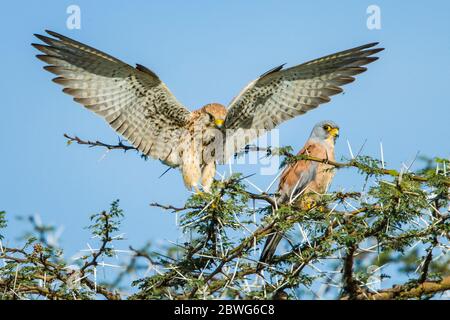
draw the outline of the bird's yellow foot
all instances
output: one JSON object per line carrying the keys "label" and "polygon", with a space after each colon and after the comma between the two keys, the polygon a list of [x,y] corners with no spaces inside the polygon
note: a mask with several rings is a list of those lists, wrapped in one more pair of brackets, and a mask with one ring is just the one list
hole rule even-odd
{"label": "bird's yellow foot", "polygon": [[314,200],[307,200],[305,203],[305,207],[308,211],[309,210],[317,206],[317,202]]}

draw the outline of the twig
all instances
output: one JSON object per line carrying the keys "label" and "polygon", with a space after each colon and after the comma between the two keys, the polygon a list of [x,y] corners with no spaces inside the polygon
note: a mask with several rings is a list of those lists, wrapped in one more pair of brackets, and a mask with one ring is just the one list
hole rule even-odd
{"label": "twig", "polygon": [[74,142],[81,145],[86,145],[90,147],[101,147],[105,148],[109,150],[115,150],[117,149],[126,151],[133,150],[140,152],[138,149],[132,146],[124,144],[120,138],[118,144],[109,144],[96,140],[97,141],[84,140],[80,138],[77,136],[71,136],[65,133],[64,136],[68,141],[68,145],[69,144]]}

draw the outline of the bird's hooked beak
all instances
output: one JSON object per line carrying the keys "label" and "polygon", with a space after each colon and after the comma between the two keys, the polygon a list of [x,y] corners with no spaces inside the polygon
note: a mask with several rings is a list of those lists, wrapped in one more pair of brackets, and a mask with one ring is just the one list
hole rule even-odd
{"label": "bird's hooked beak", "polygon": [[336,139],[337,138],[339,137],[339,128],[331,128],[329,131],[330,136],[331,136]]}
{"label": "bird's hooked beak", "polygon": [[222,128],[224,123],[224,119],[215,119],[214,122],[215,126],[220,129],[221,128]]}

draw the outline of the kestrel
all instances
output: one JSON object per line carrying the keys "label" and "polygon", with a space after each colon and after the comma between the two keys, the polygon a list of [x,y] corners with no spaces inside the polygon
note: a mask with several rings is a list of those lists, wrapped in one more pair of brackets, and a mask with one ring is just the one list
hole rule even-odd
{"label": "kestrel", "polygon": [[197,189],[202,186],[205,191],[209,190],[215,176],[216,162],[224,162],[246,145],[263,133],[272,129],[280,123],[305,113],[323,103],[329,102],[331,96],[342,92],[341,86],[354,81],[354,76],[367,70],[363,66],[376,60],[375,54],[384,49],[375,47],[378,43],[372,43],[337,53],[286,69],[280,66],[269,71],[250,83],[232,101],[227,108],[217,103],[209,104],[195,111],[191,112],[181,104],[154,72],[139,64],[133,67],[105,53],[52,31],[46,31],[51,37],[36,35],[45,44],[32,44],[36,48],[45,54],[36,56],[48,64],[43,68],[59,76],[52,80],[63,86],[63,91],[90,110],[104,118],[114,130],[144,154],[159,160],[168,165],[180,168],[186,187]]}
{"label": "kestrel", "polygon": [[[286,166],[280,178],[278,190],[279,197],[276,201],[280,204],[292,205],[301,210],[307,210],[314,206],[320,198],[327,190],[335,174],[333,166],[323,163],[305,160],[299,160],[293,164]],[[299,151],[298,155],[306,155],[317,158],[335,161],[335,154],[334,152],[335,142],[339,134],[339,126],[332,121],[323,121],[316,124],[313,129],[309,138],[302,149]],[[272,258],[280,241],[283,239],[283,232],[276,232],[268,236],[260,258],[261,262],[268,263]]]}

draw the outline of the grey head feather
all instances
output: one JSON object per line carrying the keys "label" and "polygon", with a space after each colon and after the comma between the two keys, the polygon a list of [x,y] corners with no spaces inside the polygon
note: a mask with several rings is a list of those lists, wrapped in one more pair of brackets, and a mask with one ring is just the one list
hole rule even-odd
{"label": "grey head feather", "polygon": [[339,125],[333,121],[329,120],[325,120],[316,124],[313,128],[310,137],[310,139],[315,139],[319,141],[322,141],[328,138],[329,136],[328,132],[325,130],[325,126],[330,126],[330,127],[339,129]]}

